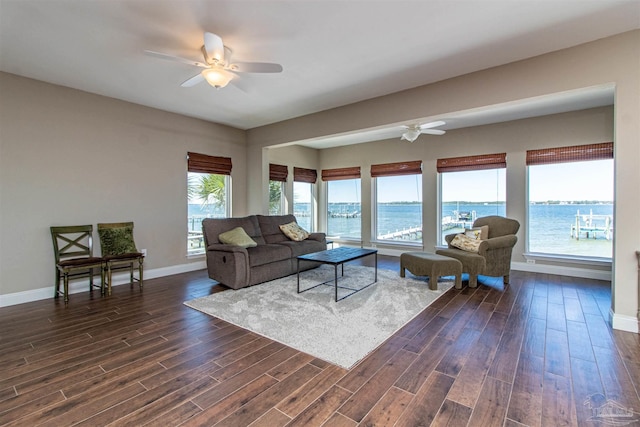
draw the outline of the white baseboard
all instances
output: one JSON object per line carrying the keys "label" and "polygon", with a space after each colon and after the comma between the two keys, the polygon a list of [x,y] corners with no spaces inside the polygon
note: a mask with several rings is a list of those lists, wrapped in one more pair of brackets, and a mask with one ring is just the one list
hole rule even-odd
{"label": "white baseboard", "polygon": [[[0,307],[10,306],[24,303],[53,298],[54,294],[54,284],[52,283],[49,287],[42,288],[3,295],[0,295]],[[185,264],[148,270],[144,270],[144,280],[204,269],[206,268],[205,260],[196,262]],[[69,294],[85,292],[89,289],[88,279],[69,282]],[[113,286],[117,286],[129,283],[129,273],[120,273],[113,275]],[[100,277],[94,277],[94,283],[100,284]],[[99,292],[99,289],[94,289],[94,292]]]}
{"label": "white baseboard", "polygon": [[599,280],[610,281],[612,280],[612,271],[598,270],[583,268],[569,267],[556,265],[542,264],[530,264],[522,262],[511,262],[511,268],[513,270],[566,276],[584,278]]}
{"label": "white baseboard", "polygon": [[636,333],[640,333],[640,327],[638,318],[630,316],[617,314],[610,310],[610,318],[611,324],[613,329],[620,330],[628,332]]}

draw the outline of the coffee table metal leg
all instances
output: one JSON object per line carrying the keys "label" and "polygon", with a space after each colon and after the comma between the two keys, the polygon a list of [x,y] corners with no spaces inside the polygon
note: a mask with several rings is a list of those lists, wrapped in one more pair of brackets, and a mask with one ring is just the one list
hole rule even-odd
{"label": "coffee table metal leg", "polygon": [[[338,280],[337,269],[337,265],[338,264],[334,265],[334,275],[335,293],[335,302],[338,302]],[[342,264],[342,268],[344,268],[344,264]]]}
{"label": "coffee table metal leg", "polygon": [[299,267],[300,261],[301,260],[297,259],[297,293],[300,293],[300,271]]}
{"label": "coffee table metal leg", "polygon": [[377,282],[377,276],[378,266],[377,255],[377,251],[375,254],[375,278],[374,282]]}

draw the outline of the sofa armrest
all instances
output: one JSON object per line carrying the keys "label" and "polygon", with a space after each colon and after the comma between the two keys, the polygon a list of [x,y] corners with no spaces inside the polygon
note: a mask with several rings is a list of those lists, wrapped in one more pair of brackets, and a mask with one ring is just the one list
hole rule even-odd
{"label": "sofa armrest", "polygon": [[315,232],[310,234],[308,238],[309,239],[317,241],[322,242],[326,241],[326,234],[321,232]]}
{"label": "sofa armrest", "polygon": [[218,243],[214,244],[211,244],[207,246],[207,251],[213,251],[232,252],[236,252],[247,253],[246,249],[242,247],[233,245]]}

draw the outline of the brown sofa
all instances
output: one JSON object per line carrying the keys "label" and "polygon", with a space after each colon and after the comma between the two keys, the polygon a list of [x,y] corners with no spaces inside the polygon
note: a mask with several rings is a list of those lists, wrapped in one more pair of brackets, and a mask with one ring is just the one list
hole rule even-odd
{"label": "brown sofa", "polygon": [[[238,289],[293,274],[297,272],[297,265],[296,256],[326,250],[326,238],[325,233],[311,233],[308,239],[298,242],[292,241],[280,230],[279,226],[296,220],[294,215],[271,216],[254,215],[240,218],[203,219],[202,227],[206,249],[206,258],[209,277],[233,289]],[[218,238],[219,234],[241,226],[247,234],[256,242],[258,246],[246,248],[221,243]],[[319,264],[301,263],[301,270],[311,269]]]}

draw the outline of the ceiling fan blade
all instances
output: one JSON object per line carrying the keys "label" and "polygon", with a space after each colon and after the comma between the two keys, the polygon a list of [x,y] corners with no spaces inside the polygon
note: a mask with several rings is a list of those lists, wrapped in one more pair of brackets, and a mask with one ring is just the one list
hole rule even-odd
{"label": "ceiling fan blade", "polygon": [[279,73],[283,71],[282,65],[273,63],[249,62],[239,62],[239,63],[230,64],[229,68],[231,71],[251,73]]}
{"label": "ceiling fan blade", "polygon": [[205,80],[204,76],[200,73],[188,79],[181,84],[181,87],[191,87],[204,81]]}
{"label": "ceiling fan blade", "polygon": [[445,134],[445,132],[444,130],[432,129],[423,129],[422,128],[421,133],[426,134],[437,135],[441,135]]}
{"label": "ceiling fan blade", "polygon": [[245,93],[249,93],[249,91],[246,85],[242,82],[240,78],[235,78],[230,81],[230,84],[234,86],[241,91]]}
{"label": "ceiling fan blade", "polygon": [[206,57],[206,61],[212,63],[224,62],[225,58],[225,51],[222,39],[218,35],[208,32],[204,32],[204,44]]}
{"label": "ceiling fan blade", "polygon": [[145,50],[144,52],[146,55],[155,57],[168,60],[179,62],[186,64],[204,68],[208,68],[208,65],[197,61],[179,57],[172,55],[153,51]]}
{"label": "ceiling fan blade", "polygon": [[431,122],[421,125],[420,126],[421,129],[427,129],[437,127],[446,124],[446,122],[442,121],[433,121],[435,122]]}

